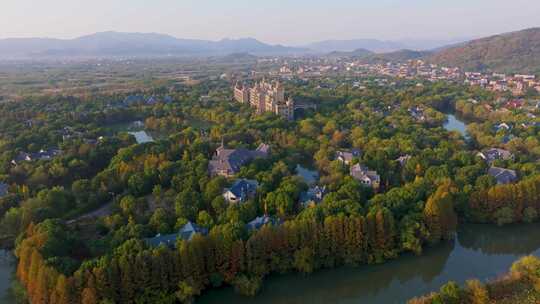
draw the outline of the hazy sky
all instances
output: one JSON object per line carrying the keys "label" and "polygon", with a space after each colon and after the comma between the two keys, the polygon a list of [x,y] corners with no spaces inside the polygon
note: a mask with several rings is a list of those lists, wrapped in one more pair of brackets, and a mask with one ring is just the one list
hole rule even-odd
{"label": "hazy sky", "polygon": [[380,39],[427,38],[445,39],[474,37],[540,26],[540,0],[287,0],[66,0],[0,0],[0,38],[15,37],[43,37],[70,38],[99,31],[148,32],[166,33],[181,38],[195,38],[217,40],[224,38],[253,37],[270,43],[296,44],[327,39],[376,38]]}

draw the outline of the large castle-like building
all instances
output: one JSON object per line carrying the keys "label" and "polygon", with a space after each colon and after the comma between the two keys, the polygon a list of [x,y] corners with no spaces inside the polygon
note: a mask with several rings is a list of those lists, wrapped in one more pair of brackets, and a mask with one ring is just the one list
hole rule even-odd
{"label": "large castle-like building", "polygon": [[234,90],[234,96],[235,100],[241,103],[249,104],[256,109],[258,113],[271,112],[290,120],[294,119],[294,101],[290,98],[286,99],[285,96],[284,88],[280,82],[268,82],[264,80],[257,83],[251,88],[239,83],[236,83]]}

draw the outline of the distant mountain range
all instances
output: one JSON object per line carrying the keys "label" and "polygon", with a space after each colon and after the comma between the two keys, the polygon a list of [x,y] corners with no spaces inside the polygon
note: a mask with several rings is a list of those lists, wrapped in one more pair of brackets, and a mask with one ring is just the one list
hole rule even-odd
{"label": "distant mountain range", "polygon": [[438,51],[427,57],[428,61],[449,66],[457,66],[468,70],[479,71],[492,70],[492,71],[513,73],[512,72],[540,74],[540,28],[533,28],[499,35],[470,41],[456,46],[443,49]]}
{"label": "distant mountain range", "polygon": [[429,50],[459,43],[469,40],[462,38],[463,39],[443,40],[409,40],[385,41],[374,39],[335,40],[327,40],[304,45],[301,47],[318,52],[327,53],[336,51],[339,52],[348,52],[360,49],[365,49],[375,53],[382,53],[398,51],[403,49],[420,50]]}
{"label": "distant mountain range", "polygon": [[248,53],[261,55],[302,53],[308,51],[301,48],[295,48],[278,45],[269,45],[252,38],[238,39],[225,39],[217,41],[186,39],[180,39],[167,35],[151,33],[134,33],[103,32],[72,39],[14,38],[0,40],[0,56],[14,58],[73,57],[100,57],[123,56],[196,56],[225,55],[233,53]]}
{"label": "distant mountain range", "polygon": [[441,41],[413,40],[396,42],[371,39],[343,40],[328,40],[297,47],[267,44],[252,38],[236,39],[225,39],[218,41],[187,39],[181,39],[168,35],[152,33],[123,33],[110,31],[92,34],[72,39],[26,38],[20,38],[0,39],[0,58],[34,58],[83,57],[124,57],[137,56],[141,57],[184,56],[203,56],[226,55],[233,53],[249,53],[255,55],[282,55],[316,53],[321,54],[333,52],[349,52],[361,50],[374,53],[391,52],[403,49],[428,49],[449,44],[449,41]]}
{"label": "distant mountain range", "polygon": [[286,55],[321,54],[330,57],[348,57],[361,58],[366,62],[403,61],[422,58],[430,62],[479,71],[490,70],[503,72],[540,73],[540,27],[465,42],[460,39],[443,41],[429,40],[416,40],[384,41],[372,39],[340,40],[328,40],[297,47],[267,44],[252,38],[236,39],[225,39],[218,41],[187,39],[180,39],[167,35],[151,33],[133,33],[103,32],[71,39],[23,38],[0,39],[0,59],[27,58],[33,59],[50,58],[97,57],[152,57],[175,56],[231,56],[238,60],[245,59],[256,60],[253,56],[268,55]]}
{"label": "distant mountain range", "polygon": [[358,49],[348,52],[350,51],[334,51],[329,53],[324,56],[329,57],[336,57],[334,58],[342,57],[359,58],[363,58],[372,55],[376,54],[375,53],[369,50],[361,48],[362,49]]}

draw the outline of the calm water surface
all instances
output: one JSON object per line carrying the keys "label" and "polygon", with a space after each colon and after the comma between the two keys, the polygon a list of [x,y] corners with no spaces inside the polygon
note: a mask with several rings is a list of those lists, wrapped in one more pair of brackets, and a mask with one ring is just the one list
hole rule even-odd
{"label": "calm water surface", "polygon": [[484,280],[496,277],[506,272],[514,261],[522,256],[530,254],[540,255],[540,224],[500,227],[477,225],[466,225],[461,227],[455,240],[426,250],[422,256],[406,255],[381,265],[368,266],[319,271],[309,276],[294,274],[272,276],[266,279],[260,294],[253,298],[242,297],[235,294],[231,287],[209,291],[196,303],[276,303],[280,304],[321,303],[404,303],[409,299],[438,289],[447,281],[452,280],[461,284],[473,277]]}
{"label": "calm water surface", "polygon": [[12,274],[15,269],[15,260],[11,252],[4,250],[0,250],[0,303],[13,303],[13,299],[10,296],[8,291],[11,285]]}
{"label": "calm water surface", "polygon": [[462,136],[468,137],[467,128],[465,122],[464,122],[454,115],[452,114],[448,114],[448,119],[446,123],[444,124],[444,128],[449,131],[455,131],[459,132]]}

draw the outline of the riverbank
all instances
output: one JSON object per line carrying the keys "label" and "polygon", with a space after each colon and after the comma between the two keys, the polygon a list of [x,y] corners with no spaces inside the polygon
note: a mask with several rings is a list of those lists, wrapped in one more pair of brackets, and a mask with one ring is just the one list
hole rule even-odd
{"label": "riverbank", "polygon": [[504,274],[515,260],[525,255],[533,254],[540,257],[540,224],[519,225],[507,226],[502,228],[489,225],[466,224],[460,227],[455,240],[425,250],[421,256],[406,254],[380,265],[363,266],[358,268],[341,267],[343,268],[322,270],[308,276],[297,274],[273,275],[267,278],[259,294],[252,298],[235,294],[233,288],[228,287],[208,291],[199,298],[197,303],[209,304],[226,302],[233,303],[286,303],[290,304],[311,303],[404,303],[411,298],[437,290],[448,281],[455,281],[459,284],[464,284],[467,279],[474,277],[485,280]]}
{"label": "riverbank", "polygon": [[484,284],[476,279],[468,280],[465,286],[461,287],[454,282],[449,282],[442,287],[439,292],[435,292],[428,295],[410,300],[407,304],[425,304],[448,303],[476,304],[481,303],[504,304],[509,303],[532,304],[540,303],[540,259],[534,256],[526,256],[512,264],[509,272],[502,277],[497,278]]}

